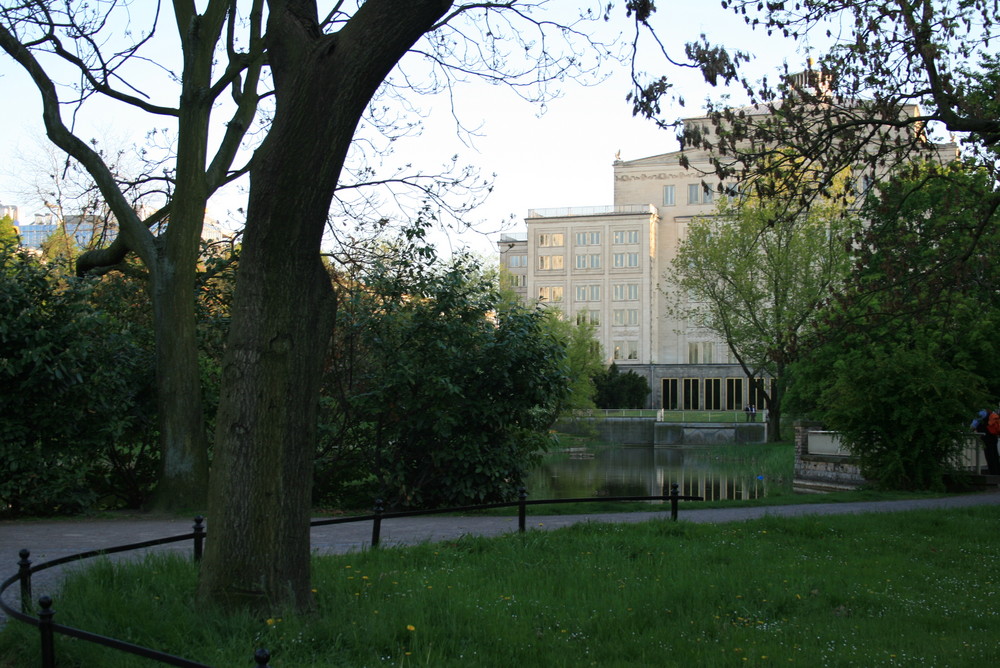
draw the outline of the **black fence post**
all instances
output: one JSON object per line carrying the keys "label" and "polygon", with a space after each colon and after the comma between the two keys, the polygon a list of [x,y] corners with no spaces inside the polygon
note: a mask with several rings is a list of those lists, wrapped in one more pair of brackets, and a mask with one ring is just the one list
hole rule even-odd
{"label": "black fence post", "polygon": [[203,525],[205,517],[199,515],[194,518],[193,532],[194,530],[194,561],[199,562],[202,558],[205,534],[204,525]]}
{"label": "black fence post", "polygon": [[42,668],[55,668],[55,659],[53,635],[53,623],[52,619],[54,612],[51,607],[52,605],[52,599],[48,596],[42,596],[39,600],[40,610],[38,627],[40,632],[41,648]]}
{"label": "black fence post", "polygon": [[264,648],[260,648],[255,651],[254,656],[254,660],[256,664],[262,668],[269,668],[267,664],[270,658],[270,652]]}
{"label": "black fence post", "polygon": [[380,498],[375,500],[372,534],[372,547],[378,547],[380,540],[380,532],[382,516],[384,509],[383,504],[383,500]]}
{"label": "black fence post", "polygon": [[523,534],[526,530],[526,505],[527,493],[525,488],[521,487],[519,490],[518,518],[519,532]]}
{"label": "black fence post", "polygon": [[671,519],[675,522],[678,518],[678,511],[679,489],[678,483],[674,482],[671,486],[671,492],[670,496],[671,504]]}
{"label": "black fence post", "polygon": [[22,548],[19,552],[18,571],[20,582],[21,612],[25,614],[30,614],[31,603],[32,599],[31,594],[31,572],[30,570],[31,562],[29,558],[30,551]]}

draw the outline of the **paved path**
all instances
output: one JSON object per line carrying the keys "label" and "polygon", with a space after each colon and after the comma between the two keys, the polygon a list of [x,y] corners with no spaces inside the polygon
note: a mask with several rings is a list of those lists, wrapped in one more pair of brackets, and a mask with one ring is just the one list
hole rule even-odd
{"label": "paved path", "polygon": [[[16,573],[19,549],[30,549],[32,562],[37,563],[88,550],[190,533],[193,526],[192,520],[174,519],[155,519],[139,515],[129,515],[118,518],[105,520],[88,520],[0,522],[0,581]],[[978,505],[1000,505],[1000,490],[930,499],[873,502],[831,503],[713,509],[697,509],[697,502],[681,503],[679,515],[681,521],[704,523],[721,523],[751,520],[766,516],[794,516],[894,512],[917,509],[954,508]],[[465,535],[491,536],[517,531],[517,514],[509,517],[458,517],[437,515],[382,520],[381,542],[383,546],[415,544],[455,539]],[[364,549],[371,541],[371,522],[357,522],[314,528],[312,532],[312,548],[319,553],[343,553]],[[526,525],[531,529],[549,530],[589,521],[598,522],[631,523],[669,517],[669,511],[551,516],[531,514],[538,507],[530,507]],[[57,586],[57,568],[37,574],[33,580],[33,593],[36,598]],[[159,548],[191,552],[192,542],[184,541]],[[8,591],[7,602],[12,605],[17,591],[17,586]],[[0,614],[0,626],[6,620]]]}

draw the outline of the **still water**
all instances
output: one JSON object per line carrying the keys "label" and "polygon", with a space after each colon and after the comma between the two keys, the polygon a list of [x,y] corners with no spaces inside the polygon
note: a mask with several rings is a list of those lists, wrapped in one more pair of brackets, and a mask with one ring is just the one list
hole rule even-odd
{"label": "still water", "polygon": [[630,496],[650,496],[668,493],[672,484],[677,482],[681,494],[703,496],[706,500],[727,499],[753,499],[766,496],[766,489],[771,481],[764,471],[754,471],[752,461],[734,454],[740,452],[740,446],[688,446],[608,445],[597,444],[554,450],[548,453],[542,463],[528,477],[526,487],[531,499]]}

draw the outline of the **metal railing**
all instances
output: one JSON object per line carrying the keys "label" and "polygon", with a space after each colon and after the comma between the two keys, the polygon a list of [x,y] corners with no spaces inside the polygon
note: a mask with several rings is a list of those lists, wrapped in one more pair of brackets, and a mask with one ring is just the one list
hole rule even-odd
{"label": "metal railing", "polygon": [[[95,557],[138,550],[188,540],[193,540],[193,559],[200,562],[207,533],[204,526],[204,517],[197,516],[191,533],[83,552],[32,565],[28,549],[19,550],[18,573],[0,583],[0,609],[12,619],[37,627],[40,635],[42,668],[55,668],[55,635],[64,635],[156,661],[163,664],[188,668],[211,668],[211,666],[152,649],[54,622],[53,599],[45,594],[38,599],[40,610],[37,617],[30,615],[32,596],[32,574],[68,563]],[[669,501],[671,505],[670,516],[673,521],[678,520],[679,500],[704,500],[700,496],[680,495],[678,483],[673,483],[669,494],[650,496],[590,497],[567,499],[528,500],[526,491],[522,488],[517,501],[427,510],[384,512],[382,499],[376,500],[372,514],[337,518],[312,520],[310,526],[315,527],[354,522],[372,521],[371,547],[379,547],[382,521],[387,519],[518,507],[518,531],[523,534],[526,530],[527,506],[567,503],[634,501]],[[5,592],[16,583],[20,584],[20,611],[10,607],[4,599]],[[257,648],[253,658],[257,666],[267,668],[271,653],[266,648]]]}

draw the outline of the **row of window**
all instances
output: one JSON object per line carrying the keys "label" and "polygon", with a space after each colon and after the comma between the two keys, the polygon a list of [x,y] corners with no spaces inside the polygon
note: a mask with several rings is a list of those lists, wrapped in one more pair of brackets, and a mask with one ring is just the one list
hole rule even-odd
{"label": "row of window", "polygon": [[[639,323],[639,313],[638,309],[612,309],[612,326],[637,326]],[[582,310],[577,313],[576,319],[578,324],[582,324],[587,323],[593,325],[600,325],[602,321],[601,315],[601,311],[595,310]]]}
{"label": "row of window", "polygon": [[[612,285],[612,299],[615,301],[637,301],[639,298],[639,283],[617,283]],[[602,298],[602,284],[590,284],[588,285],[577,285],[575,288],[575,299],[579,302],[586,301],[599,302]]]}
{"label": "row of window", "polygon": [[[621,252],[611,254],[612,268],[639,268],[639,252]],[[538,255],[538,271],[562,270],[565,268],[565,257],[561,255]],[[575,255],[575,269],[598,269],[602,268],[603,256],[599,253]]]}
{"label": "row of window", "polygon": [[662,378],[661,383],[661,407],[671,410],[743,410],[747,404],[753,404],[760,411],[767,407],[765,392],[765,379],[725,378]]}
{"label": "row of window", "polygon": [[[617,230],[612,232],[612,243],[616,245],[629,244],[638,244],[640,240],[640,233],[638,229],[631,230]],[[587,246],[602,245],[602,232],[598,231],[575,232],[575,246]],[[539,233],[538,238],[538,247],[561,247],[565,245],[565,235],[561,233]]]}

